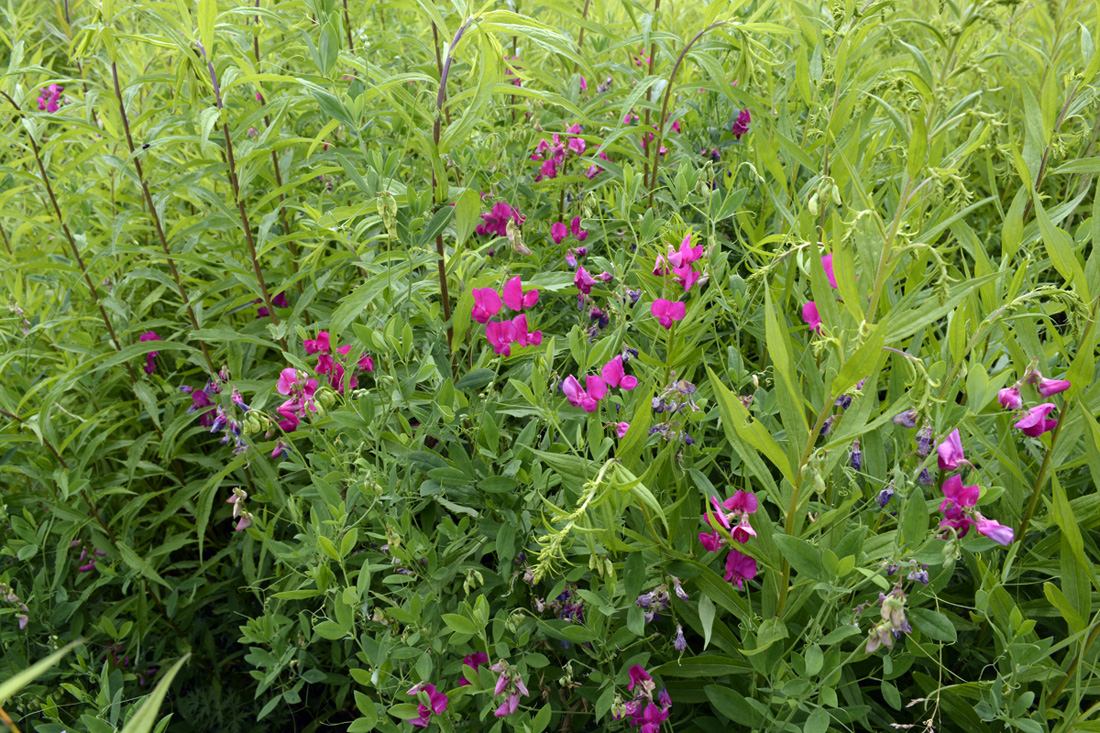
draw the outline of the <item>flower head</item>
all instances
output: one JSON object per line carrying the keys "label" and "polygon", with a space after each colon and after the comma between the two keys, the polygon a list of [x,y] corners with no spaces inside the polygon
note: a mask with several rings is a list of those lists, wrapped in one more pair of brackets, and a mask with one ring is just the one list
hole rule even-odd
{"label": "flower head", "polygon": [[579,242],[583,242],[588,237],[588,231],[580,229],[580,223],[581,219],[580,216],[574,216],[571,222],[571,231],[573,235]]}
{"label": "flower head", "polygon": [[811,332],[820,333],[822,323],[815,301],[809,301],[802,307],[802,316],[804,320],[808,325]]}
{"label": "flower head", "polygon": [[1057,380],[1040,378],[1037,388],[1038,393],[1043,397],[1049,397],[1053,395],[1069,389],[1072,386],[1070,381],[1066,380]]}
{"label": "flower head", "polygon": [[415,727],[427,727],[433,714],[441,714],[447,709],[448,699],[445,694],[437,692],[434,685],[421,683],[408,690],[407,694],[411,696],[418,696],[421,691],[427,693],[428,703],[420,702],[417,711],[420,717],[408,721]]}
{"label": "flower head", "polygon": [[632,692],[636,686],[640,686],[642,690],[647,693],[651,693],[655,688],[655,684],[651,676],[639,665],[634,665],[629,668],[628,673],[629,677],[628,690]]}
{"label": "flower head", "polygon": [[935,447],[938,457],[938,465],[941,470],[956,470],[960,464],[966,463],[963,452],[960,435],[958,429],[956,429],[946,437],[946,439]]}
{"label": "flower head", "polygon": [[556,222],[551,225],[551,237],[556,244],[560,244],[568,235],[568,230],[564,224],[560,222]]}
{"label": "flower head", "polygon": [[731,582],[740,591],[743,587],[743,581],[753,579],[757,573],[758,568],[756,559],[741,553],[735,549],[731,549],[725,563],[725,580]]}
{"label": "flower head", "polygon": [[1057,406],[1052,403],[1044,403],[1029,409],[1023,418],[1013,425],[1029,437],[1037,437],[1043,433],[1054,429],[1058,420],[1046,417]]}
{"label": "flower head", "polygon": [[636,377],[625,374],[623,359],[621,355],[617,355],[603,366],[601,376],[608,386],[613,387],[618,387],[624,390],[632,390],[637,386],[638,382]]}
{"label": "flower head", "polygon": [[659,298],[654,301],[651,306],[651,312],[654,317],[658,319],[660,325],[667,329],[671,328],[673,321],[682,321],[686,315],[686,304],[680,301],[671,301]]}
{"label": "flower head", "polygon": [[575,376],[569,375],[563,382],[561,388],[571,405],[580,407],[587,412],[594,412],[598,406],[598,402],[607,394],[607,384],[599,377],[592,375],[586,377],[586,389],[582,388]]}
{"label": "flower head", "polygon": [[1022,408],[1023,402],[1019,388],[1015,386],[1002,389],[998,392],[998,402],[1006,409],[1016,410]]}
{"label": "flower head", "polygon": [[520,276],[515,276],[506,283],[502,292],[504,304],[513,311],[520,311],[533,306],[537,303],[539,295],[538,290],[530,290],[524,293]]}
{"label": "flower head", "polygon": [[1000,524],[994,520],[985,518],[979,513],[975,513],[975,527],[979,533],[989,538],[1002,545],[1007,546],[1011,544],[1014,538],[1014,533],[1012,529],[1006,526]]}
{"label": "flower head", "polygon": [[476,288],[472,291],[474,299],[474,304],[471,315],[473,319],[479,323],[485,324],[501,310],[501,302],[500,297],[496,290],[492,288]]}
{"label": "flower head", "polygon": [[586,295],[591,293],[592,286],[597,282],[587,271],[583,266],[578,266],[574,279],[574,283],[580,292]]}

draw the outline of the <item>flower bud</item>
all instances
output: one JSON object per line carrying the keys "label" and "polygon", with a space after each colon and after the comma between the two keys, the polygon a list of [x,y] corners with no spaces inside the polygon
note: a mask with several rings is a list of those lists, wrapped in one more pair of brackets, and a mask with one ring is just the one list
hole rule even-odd
{"label": "flower bud", "polygon": [[1019,388],[1014,386],[1001,389],[998,393],[998,402],[1006,409],[1017,410],[1022,408],[1023,402]]}

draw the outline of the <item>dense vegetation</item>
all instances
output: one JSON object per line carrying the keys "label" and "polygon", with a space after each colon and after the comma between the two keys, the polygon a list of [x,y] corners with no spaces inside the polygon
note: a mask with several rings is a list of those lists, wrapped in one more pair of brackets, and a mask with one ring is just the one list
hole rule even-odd
{"label": "dense vegetation", "polygon": [[1098,6],[1084,2],[719,0],[706,4],[592,0],[546,3],[331,0],[30,0],[0,8],[0,300],[0,681],[0,727],[50,733],[163,730],[550,731],[1098,731],[1100,388],[1095,382],[1100,263]]}

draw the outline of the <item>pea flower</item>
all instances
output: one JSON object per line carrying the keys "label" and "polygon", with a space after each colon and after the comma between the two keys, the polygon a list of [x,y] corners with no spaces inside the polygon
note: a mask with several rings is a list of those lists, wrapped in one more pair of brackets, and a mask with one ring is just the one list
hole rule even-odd
{"label": "pea flower", "polygon": [[1004,546],[1010,545],[1014,538],[1014,533],[1012,529],[999,523],[994,520],[986,518],[979,513],[975,511],[975,527],[979,533]]}
{"label": "pea flower", "polygon": [[1017,410],[1022,408],[1023,402],[1019,388],[1015,386],[1002,389],[998,392],[998,402],[1006,409]]}
{"label": "pea flower", "polygon": [[732,125],[730,129],[731,133],[738,139],[749,131],[749,127],[751,122],[751,115],[748,108],[741,110],[736,120]]}
{"label": "pea flower", "polygon": [[590,294],[592,287],[597,282],[587,271],[583,266],[578,266],[574,279],[574,283],[580,292],[586,295]]}
{"label": "pea flower", "polygon": [[1043,397],[1049,397],[1053,395],[1069,389],[1071,386],[1071,382],[1067,380],[1056,380],[1040,378],[1037,388],[1038,393]]}
{"label": "pea flower", "polygon": [[418,703],[418,711],[419,717],[408,721],[415,727],[427,727],[433,714],[441,714],[447,709],[448,699],[445,694],[437,692],[434,685],[423,683],[418,683],[406,693],[411,696],[418,696],[421,690],[428,694],[429,706],[422,702]]}
{"label": "pea flower", "polygon": [[637,378],[633,376],[625,374],[623,359],[621,355],[617,355],[603,366],[601,374],[603,379],[609,387],[618,387],[624,390],[632,390],[637,386],[638,382]]}
{"label": "pea flower", "polygon": [[505,202],[496,202],[489,213],[480,214],[484,224],[479,224],[474,231],[480,236],[493,234],[503,237],[507,237],[507,226],[509,219],[517,226],[523,225],[525,218],[518,211]]}
{"label": "pea flower", "polygon": [[599,377],[592,375],[586,377],[586,390],[582,388],[575,376],[570,375],[563,381],[561,389],[571,405],[580,407],[587,412],[594,412],[598,406],[598,402],[607,394],[607,384]]}
{"label": "pea flower", "polygon": [[669,330],[672,326],[673,321],[682,321],[686,315],[686,304],[680,301],[670,301],[662,298],[658,298],[651,304],[651,312],[654,317],[658,319],[660,325]]}
{"label": "pea flower", "polygon": [[958,429],[956,429],[946,437],[946,439],[935,447],[938,455],[938,467],[942,470],[956,470],[960,464],[967,463],[964,457],[961,439]]}
{"label": "pea flower", "polygon": [[1037,437],[1045,432],[1053,430],[1057,423],[1057,419],[1047,418],[1048,414],[1057,406],[1052,403],[1044,403],[1029,409],[1024,417],[1013,425],[1029,437]]}
{"label": "pea flower", "polygon": [[[472,291],[474,299],[474,304],[471,315],[473,319],[479,323],[485,324],[501,310],[501,301],[498,293],[492,288],[476,288]],[[307,347],[307,353],[311,353]]]}
{"label": "pea flower", "polygon": [[615,429],[616,434],[619,439],[624,438],[629,429],[630,425],[628,422],[620,422],[616,423],[611,423]]}
{"label": "pea flower", "polygon": [[809,301],[802,307],[802,316],[804,320],[808,325],[811,332],[820,333],[820,329],[822,324],[815,301]]}
{"label": "pea flower", "polygon": [[568,235],[568,231],[565,225],[560,222],[556,222],[551,225],[551,237],[556,244],[560,244]]}
{"label": "pea flower", "polygon": [[674,250],[670,244],[668,247],[668,253],[667,260],[672,267],[679,267],[690,264],[700,259],[703,254],[703,246],[699,245],[692,247],[690,243],[690,232],[682,241],[680,247]]}
{"label": "pea flower", "polygon": [[651,676],[639,665],[632,665],[628,671],[629,681],[627,689],[633,693],[635,686],[639,686],[644,693],[652,693],[655,689],[655,684]]}
{"label": "pea flower", "polygon": [[[489,659],[487,654],[483,652],[478,652],[471,655],[466,655],[463,660],[463,666],[469,667],[475,671],[480,666],[488,663]],[[459,687],[471,684],[464,676],[459,683]]]}
{"label": "pea flower", "polygon": [[520,276],[516,276],[509,280],[505,285],[502,292],[504,304],[513,311],[520,311],[532,307],[537,303],[539,295],[538,290],[530,290],[524,293]]}
{"label": "pea flower", "polygon": [[[156,367],[155,362],[155,358],[159,355],[159,351],[151,351],[146,354],[146,363],[143,369],[146,374],[150,375],[154,373]],[[149,331],[139,335],[139,342],[158,341],[162,340],[154,331]]]}
{"label": "pea flower", "polygon": [[833,264],[833,254],[827,254],[820,259],[827,278],[832,288],[838,288],[836,281]]}
{"label": "pea flower", "polygon": [[580,229],[580,223],[581,219],[580,216],[574,216],[571,222],[571,231],[573,235],[579,242],[583,242],[588,237],[588,231]]}
{"label": "pea flower", "polygon": [[757,574],[758,567],[755,559],[741,553],[735,549],[731,549],[725,563],[725,580],[731,582],[740,591],[743,587],[743,581],[753,579]]}
{"label": "pea flower", "polygon": [[892,418],[893,423],[906,428],[915,428],[918,415],[915,410],[908,410],[897,415]]}

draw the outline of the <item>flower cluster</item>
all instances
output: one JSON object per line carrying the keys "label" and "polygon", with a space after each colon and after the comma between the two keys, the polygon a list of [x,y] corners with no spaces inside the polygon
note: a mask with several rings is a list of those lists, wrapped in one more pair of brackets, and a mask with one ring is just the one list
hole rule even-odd
{"label": "flower cluster", "polygon": [[586,143],[584,139],[578,136],[585,130],[579,123],[575,123],[567,129],[568,136],[563,136],[554,132],[551,143],[544,139],[539,142],[531,156],[531,161],[542,162],[539,172],[535,177],[535,182],[539,182],[545,179],[553,179],[564,172],[567,156],[571,154],[577,156],[583,155],[586,149]]}
{"label": "flower cluster", "polygon": [[655,704],[653,697],[656,686],[651,676],[639,665],[632,665],[628,671],[628,691],[635,694],[630,701],[623,703],[619,697],[612,709],[614,719],[618,720],[630,716],[630,727],[640,727],[640,733],[658,733],[663,722],[668,719],[672,701],[666,689],[662,688]]}
{"label": "flower cluster", "polygon": [[[335,358],[334,354],[345,358],[352,348],[350,344],[341,347],[333,348],[331,344],[330,334],[325,331],[320,331],[316,339],[307,339],[303,341],[303,347],[308,355],[318,354],[318,361],[314,370],[317,375],[329,377],[329,384],[338,393],[343,394],[345,389],[345,365]],[[358,372],[374,372],[374,367],[373,359],[365,353],[361,353],[356,363]],[[358,385],[358,376],[355,372],[348,374],[347,385],[351,389],[356,389]]]}
{"label": "flower cluster", "polygon": [[26,628],[29,622],[29,609],[11,587],[4,583],[0,583],[0,598],[10,604],[15,606],[17,611],[15,615],[19,629],[22,630]]}
{"label": "flower cluster", "polygon": [[[951,530],[960,537],[964,537],[973,525],[979,533],[1005,546],[1012,543],[1014,536],[1011,529],[985,517],[975,509],[980,493],[979,485],[963,486],[961,474],[956,474],[945,480],[942,486],[944,498],[939,510],[945,515],[938,526],[942,530]],[[956,429],[942,442],[936,446],[939,469],[954,471],[961,465],[972,465],[965,459],[958,429]]]}
{"label": "flower cluster", "polygon": [[529,693],[518,671],[510,669],[507,661],[501,660],[489,668],[499,675],[493,691],[494,697],[506,695],[505,699],[494,712],[494,716],[500,718],[514,713],[518,708],[521,697],[528,697]]}
{"label": "flower cluster", "polygon": [[504,237],[508,236],[508,224],[510,220],[517,227],[522,226],[526,218],[506,202],[497,202],[489,212],[481,214],[482,223],[477,226],[475,230],[479,236],[492,235]]}
{"label": "flower cluster", "polygon": [[106,555],[106,553],[93,547],[89,549],[82,540],[73,540],[70,544],[71,548],[81,547],[81,551],[77,559],[78,564],[77,571],[81,573],[91,572],[95,568],[97,559]]}
{"label": "flower cluster", "polygon": [[448,703],[446,694],[438,692],[433,684],[420,683],[408,690],[407,695],[412,696],[417,696],[420,700],[417,711],[420,717],[407,721],[415,727],[427,727],[433,714],[438,715],[446,711]]}
{"label": "flower cluster", "polygon": [[253,523],[253,515],[248,511],[242,508],[248,494],[239,487],[233,489],[232,496],[225,502],[233,505],[232,516],[237,521],[234,531],[240,532],[248,528]]}
{"label": "flower cluster", "polygon": [[[690,246],[691,234],[689,233],[682,241],[679,249],[674,249],[671,245],[667,245],[667,257],[663,255],[658,255],[652,273],[658,277],[675,276],[686,293],[700,280],[701,274],[693,269],[692,264],[702,258],[704,251],[703,245]],[[670,326],[661,323],[667,328]],[[680,320],[682,317],[674,319]]]}
{"label": "flower cluster", "polygon": [[275,410],[282,419],[278,422],[279,428],[288,433],[294,432],[300,423],[301,418],[306,417],[308,413],[318,411],[315,399],[318,387],[317,379],[307,379],[305,374],[289,367],[281,371],[276,388],[278,392],[289,398]]}
{"label": "flower cluster", "polygon": [[[1053,430],[1057,425],[1057,420],[1047,416],[1057,407],[1054,403],[1047,402],[1030,407],[1014,426],[1029,437],[1037,437],[1045,432]],[[1047,398],[1069,389],[1073,385],[1067,380],[1045,379],[1038,370],[1031,367],[1022,382],[1034,386],[1041,397]],[[1024,404],[1020,388],[1022,383],[1018,381],[1015,385],[1002,389],[998,394],[998,400],[1005,409],[1022,410]]]}
{"label": "flower cluster", "polygon": [[473,288],[474,304],[471,311],[471,316],[475,321],[486,325],[486,337],[496,353],[505,356],[510,356],[512,345],[516,344],[521,347],[542,344],[542,331],[530,332],[526,315],[521,313],[513,318],[496,321],[490,320],[501,311],[502,301],[512,311],[519,312],[532,307],[537,303],[539,295],[537,290],[524,291],[520,276],[515,276],[506,283],[501,294],[493,288]]}
{"label": "flower cluster", "polygon": [[623,390],[633,390],[638,384],[637,377],[625,374],[624,361],[622,355],[617,355],[605,364],[601,371],[601,376],[588,375],[583,388],[575,376],[569,374],[562,383],[561,389],[570,404],[576,407],[580,407],[587,412],[594,412],[598,408],[598,404],[607,394],[609,388],[619,388]]}
{"label": "flower cluster", "polygon": [[757,574],[758,567],[755,559],[742,553],[734,547],[734,543],[746,543],[757,535],[748,518],[758,510],[758,501],[753,493],[740,490],[721,503],[715,495],[711,497],[713,508],[713,520],[717,522],[721,530],[712,523],[712,516],[709,512],[704,518],[712,532],[699,533],[698,537],[705,550],[719,553],[726,545],[731,546],[725,564],[725,580],[732,582],[737,589],[743,589],[743,581],[753,579]]}
{"label": "flower cluster", "polygon": [[871,654],[881,646],[892,649],[895,640],[901,637],[902,633],[908,633],[912,630],[906,617],[904,608],[906,597],[900,585],[896,585],[889,594],[879,594],[880,612],[880,621],[872,627],[866,646],[866,653]]}
{"label": "flower cluster", "polygon": [[[149,375],[153,374],[156,368],[155,359],[159,355],[159,351],[151,351],[146,354],[146,362],[143,368],[144,372]],[[158,341],[163,340],[153,331],[147,331],[139,336],[139,342]]]}
{"label": "flower cluster", "polygon": [[46,111],[50,113],[55,113],[59,110],[61,97],[65,88],[57,84],[51,84],[41,90],[36,100],[40,111]]}

